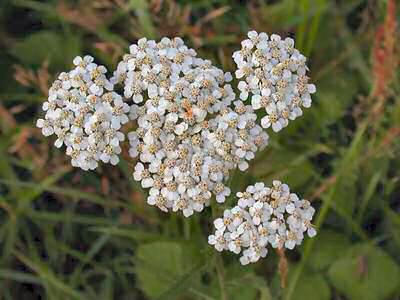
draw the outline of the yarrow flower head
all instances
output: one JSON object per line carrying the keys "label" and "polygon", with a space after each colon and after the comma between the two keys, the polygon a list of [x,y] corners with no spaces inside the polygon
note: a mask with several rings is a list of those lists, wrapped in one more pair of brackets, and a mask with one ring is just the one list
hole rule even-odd
{"label": "yarrow flower head", "polygon": [[212,65],[210,61],[197,58],[194,50],[187,47],[180,38],[169,39],[164,37],[159,43],[143,38],[130,47],[130,53],[125,55],[110,81],[123,86],[125,97],[133,100],[130,116],[131,120],[137,122],[138,128],[129,133],[130,155],[138,159],[134,174],[134,179],[141,182],[142,187],[150,189],[147,201],[150,205],[155,205],[164,211],[182,211],[185,216],[190,216],[196,211],[202,211],[208,204],[213,194],[218,202],[223,202],[230,193],[230,189],[223,184],[229,175],[229,170],[238,167],[243,170],[248,167],[247,161],[251,160],[257,150],[266,146],[269,136],[255,123],[256,117],[251,106],[246,106],[240,101],[233,102],[235,95],[229,82],[233,77]]}
{"label": "yarrow flower head", "polygon": [[[129,121],[133,126],[128,135],[130,156],[135,159],[133,178],[149,191],[147,199],[148,204],[156,206],[164,212],[179,211],[186,217],[201,211],[214,199],[221,204],[232,192],[226,184],[230,171],[237,168],[242,171],[246,170],[257,152],[267,146],[269,137],[264,129],[270,127],[276,132],[288,125],[289,120],[293,120],[302,115],[302,107],[311,107],[311,96],[316,90],[314,85],[308,82],[306,59],[294,46],[293,39],[250,31],[246,40],[242,41],[242,49],[234,53],[233,57],[238,68],[235,74],[239,81],[237,88],[241,94],[237,97],[231,85],[232,75],[212,65],[211,61],[198,58],[196,51],[187,47],[181,38],[163,38],[158,42],[143,38],[129,48],[129,53],[124,55],[110,79],[106,77],[107,69],[103,66],[95,64],[92,56],[76,57],[73,61],[74,67],[71,71],[61,73],[51,87],[47,101],[43,103],[44,118],[36,121],[44,136],[57,135],[55,146],[59,148],[65,145],[73,166],[88,170],[97,169],[99,161],[114,165],[118,163],[121,150],[120,143],[126,139],[121,127]],[[214,221],[215,232],[207,240],[218,251],[228,250],[241,255],[240,261],[243,265],[257,261],[268,254],[268,247],[292,249],[301,244],[306,232],[311,238],[317,233],[311,222],[315,210],[307,200],[300,200],[287,185],[275,180],[270,188],[259,182],[247,187],[246,191],[237,193],[238,201],[235,207],[225,210],[223,216]],[[266,113],[258,125],[256,111],[262,108]],[[250,96],[251,104],[245,103]]]}
{"label": "yarrow flower head", "polygon": [[105,67],[94,64],[92,56],[85,56],[84,58],[76,57],[73,62],[76,67],[68,73],[62,72],[51,86],[47,100],[43,105],[43,109],[46,113],[44,119],[37,119],[37,127],[41,128],[43,135],[48,136],[55,134],[57,138],[54,145],[59,149],[64,143],[66,147],[66,154],[70,156],[72,165],[87,170],[97,168],[99,160],[105,163],[117,164],[119,160],[118,156],[121,151],[120,142],[124,140],[124,134],[120,131],[121,125],[128,122],[129,105],[125,103],[120,95],[113,91],[113,85],[105,76],[107,71]]}
{"label": "yarrow flower head", "polygon": [[[212,65],[211,61],[198,58],[196,51],[187,47],[181,38],[163,38],[158,42],[143,38],[129,48],[129,53],[125,54],[110,79],[106,77],[106,68],[93,62],[93,58],[89,56],[74,58],[74,69],[67,73],[61,73],[50,89],[48,99],[42,106],[46,116],[36,122],[45,136],[56,134],[56,148],[66,144],[66,152],[71,158],[72,165],[87,170],[95,169],[100,161],[114,165],[118,163],[121,150],[120,144],[125,138],[121,127],[129,121],[134,129],[128,133],[130,156],[136,159],[133,175],[134,180],[139,181],[142,187],[149,190],[147,202],[164,211],[180,211],[187,217],[209,205],[212,198],[221,204],[231,192],[226,184],[230,171],[237,168],[242,171],[246,170],[257,152],[267,146],[269,136],[263,128],[271,127],[277,132],[303,113],[301,107],[311,106],[311,94],[315,92],[315,86],[308,83],[306,58],[295,49],[293,40],[251,31],[242,43],[242,49],[232,55],[238,67],[236,75],[239,80],[240,100],[236,95],[230,83],[232,75]],[[264,107],[266,114],[258,125],[256,111]],[[259,226],[265,216],[256,215],[251,221]],[[255,205],[248,213],[253,214],[260,204]],[[242,204],[234,210],[247,210]],[[251,105],[244,102],[251,96]]]}
{"label": "yarrow flower head", "polygon": [[263,182],[248,186],[244,192],[237,193],[238,203],[234,208],[225,210],[223,216],[214,221],[215,233],[208,237],[209,244],[213,245],[217,251],[228,250],[237,254],[241,253],[240,262],[244,265],[257,261],[268,254],[268,244],[273,248],[282,248],[293,249],[296,245],[300,245],[303,241],[305,231],[310,238],[316,235],[316,231],[311,222],[315,211],[309,201],[299,198],[296,194],[292,193],[287,185],[275,179],[271,187],[266,187]]}
{"label": "yarrow flower head", "polygon": [[238,85],[240,92],[240,97],[243,101],[251,97],[251,104],[254,110],[264,109],[266,114],[261,120],[261,126],[264,128],[272,127],[273,131],[277,132],[288,125],[289,120],[293,120],[302,115],[302,107],[309,108],[312,102],[310,94],[315,93],[316,89],[314,84],[309,84],[309,79],[306,74],[308,68],[306,64],[306,57],[294,48],[294,40],[290,38],[282,39],[277,33],[270,36],[263,32],[249,31],[248,38],[241,42],[242,48],[234,53],[233,57],[238,69],[235,74],[240,81]]}

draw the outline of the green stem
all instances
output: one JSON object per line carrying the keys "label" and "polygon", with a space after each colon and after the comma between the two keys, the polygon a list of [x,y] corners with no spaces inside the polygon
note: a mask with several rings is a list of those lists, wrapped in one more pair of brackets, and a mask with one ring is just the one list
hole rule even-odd
{"label": "green stem", "polygon": [[216,256],[216,267],[219,285],[220,286],[221,298],[222,300],[226,300],[228,299],[226,291],[226,287],[224,269],[222,257],[220,253],[219,252]]}
{"label": "green stem", "polygon": [[190,240],[190,235],[191,231],[190,224],[190,219],[188,218],[184,218],[183,222],[183,226],[184,236],[185,240]]}

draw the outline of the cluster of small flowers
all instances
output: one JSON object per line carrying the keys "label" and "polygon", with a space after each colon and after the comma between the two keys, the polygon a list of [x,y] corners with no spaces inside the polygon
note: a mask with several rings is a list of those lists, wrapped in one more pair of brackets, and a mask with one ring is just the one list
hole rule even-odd
{"label": "cluster of small flowers", "polygon": [[71,158],[72,165],[87,170],[96,168],[100,160],[106,163],[117,164],[119,160],[118,156],[121,151],[119,143],[124,140],[124,134],[118,130],[128,121],[129,105],[123,102],[122,97],[113,91],[113,85],[105,76],[107,71],[105,67],[94,64],[92,56],[85,56],[84,58],[76,57],[73,62],[76,67],[68,73],[64,72],[60,74],[58,78],[52,85],[49,91],[48,99],[43,105],[43,109],[46,113],[44,119],[37,119],[37,127],[41,128],[43,135],[48,136],[54,134],[58,137],[54,145],[59,148],[64,144],[66,145],[66,152]]}
{"label": "cluster of small flowers", "polygon": [[235,74],[238,79],[242,79],[237,86],[240,91],[240,98],[245,101],[252,93],[251,104],[255,111],[264,107],[266,114],[261,120],[261,127],[266,128],[272,127],[273,131],[277,132],[288,125],[290,119],[292,121],[303,114],[301,107],[309,108],[312,102],[310,94],[315,93],[316,90],[315,85],[308,83],[306,59],[298,50],[294,48],[294,40],[290,38],[282,40],[279,35],[273,34],[269,37],[265,32],[259,33],[251,30],[248,34],[248,39],[243,40],[241,50],[234,53],[233,57],[238,69]]}
{"label": "cluster of small flowers", "polygon": [[[95,64],[90,56],[74,58],[75,69],[67,73],[61,73],[49,91],[49,97],[42,107],[46,112],[45,118],[36,121],[45,136],[56,134],[58,138],[55,143],[56,147],[67,146],[66,152],[72,159],[72,164],[85,170],[97,168],[99,161],[114,164],[119,162],[120,142],[124,140],[124,134],[120,131],[121,125],[131,121],[137,123],[137,129],[128,134],[130,145],[130,156],[138,159],[134,173],[134,179],[141,182],[142,187],[150,189],[147,201],[165,211],[181,211],[187,217],[209,205],[212,195],[216,195],[216,201],[222,203],[231,191],[224,183],[228,179],[230,170],[238,168],[242,171],[247,169],[256,152],[263,149],[268,143],[268,134],[262,129],[271,126],[274,131],[278,131],[302,113],[300,106],[308,107],[311,103],[310,93],[315,92],[315,86],[308,83],[306,60],[294,47],[292,39],[282,41],[278,35],[272,35],[269,41],[267,34],[250,31],[248,39],[242,42],[242,49],[233,55],[238,67],[235,75],[246,80],[239,83],[240,98],[245,101],[252,92],[251,106],[235,100],[236,96],[230,84],[232,76],[212,65],[210,61],[199,58],[194,50],[187,47],[180,38],[164,38],[158,43],[152,40],[140,39],[137,44],[130,46],[130,53],[125,55],[110,79],[105,76],[106,68]],[[258,126],[255,111],[263,106],[267,113]],[[115,91],[114,86],[123,88],[123,97]],[[130,107],[122,98],[134,101]]]}
{"label": "cluster of small flowers", "polygon": [[182,211],[185,216],[191,216],[195,211],[199,212],[208,205],[213,193],[218,202],[223,202],[230,193],[230,189],[224,185],[224,181],[229,177],[229,170],[238,167],[243,170],[248,167],[247,160],[254,158],[254,154],[257,150],[266,146],[269,136],[255,123],[256,117],[250,105],[246,106],[240,101],[233,102],[235,95],[229,82],[232,78],[230,73],[226,73],[212,65],[210,61],[197,58],[194,50],[188,48],[180,38],[169,39],[164,37],[159,43],[143,38],[130,47],[130,53],[124,56],[111,79],[113,83],[122,85],[125,97],[134,100],[129,117],[137,122],[138,128],[128,134],[131,147],[130,155],[139,159],[135,167],[134,179],[141,182],[142,187],[150,189],[147,201],[151,205],[155,205],[164,211]]}
{"label": "cluster of small flowers", "polygon": [[296,194],[290,193],[289,186],[274,179],[272,187],[267,187],[262,183],[257,183],[253,186],[248,186],[245,192],[240,192],[236,194],[239,199],[237,204],[234,208],[225,210],[222,218],[219,218],[214,221],[215,233],[207,238],[210,245],[213,245],[217,251],[229,250],[237,254],[242,253],[240,260],[241,264],[245,265],[251,262],[255,262],[267,255],[267,247],[269,243],[274,248],[282,248],[293,249],[296,245],[300,245],[304,237],[304,232],[307,232],[308,236],[312,237],[316,235],[316,231],[311,223],[315,211],[308,200],[300,200]]}

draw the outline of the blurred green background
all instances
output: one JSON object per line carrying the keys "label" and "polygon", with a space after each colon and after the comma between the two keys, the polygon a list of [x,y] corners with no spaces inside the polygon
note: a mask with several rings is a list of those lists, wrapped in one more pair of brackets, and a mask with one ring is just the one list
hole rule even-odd
{"label": "blurred green background", "polygon": [[[1,0],[0,8],[0,299],[244,299],[324,300],[331,299],[369,300],[400,299],[400,160],[400,99],[398,27],[400,4],[395,0],[285,0],[281,1],[173,0],[51,0]],[[294,37],[298,48],[309,57],[310,75],[317,88],[313,106],[305,111],[305,115],[278,134],[270,133],[270,144],[265,151],[258,153],[248,172],[234,172],[230,180],[234,191],[239,191],[252,182],[279,179],[289,184],[294,192],[312,201],[317,210],[315,221],[319,233],[315,239],[306,239],[301,248],[283,253],[270,252],[267,258],[251,266],[241,267],[235,255],[227,253],[219,255],[206,243],[212,228],[211,209],[188,219],[176,214],[164,214],[146,204],[145,194],[131,176],[133,163],[126,154],[118,167],[103,166],[95,172],[85,172],[72,168],[64,152],[52,147],[54,139],[42,137],[35,125],[49,86],[59,72],[70,69],[74,55],[89,54],[112,70],[129,45],[141,37],[180,36],[203,57],[208,58],[226,71],[234,71],[231,55],[250,29]],[[213,207],[220,213],[233,204],[233,197],[223,205]]]}

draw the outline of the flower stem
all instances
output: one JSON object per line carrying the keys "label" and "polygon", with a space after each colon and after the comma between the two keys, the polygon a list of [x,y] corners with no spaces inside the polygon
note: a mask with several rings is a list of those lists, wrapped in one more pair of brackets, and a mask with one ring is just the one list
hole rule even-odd
{"label": "flower stem", "polygon": [[219,284],[220,288],[221,298],[222,300],[226,300],[228,299],[226,291],[226,287],[224,269],[222,257],[219,253],[216,256],[216,267]]}

